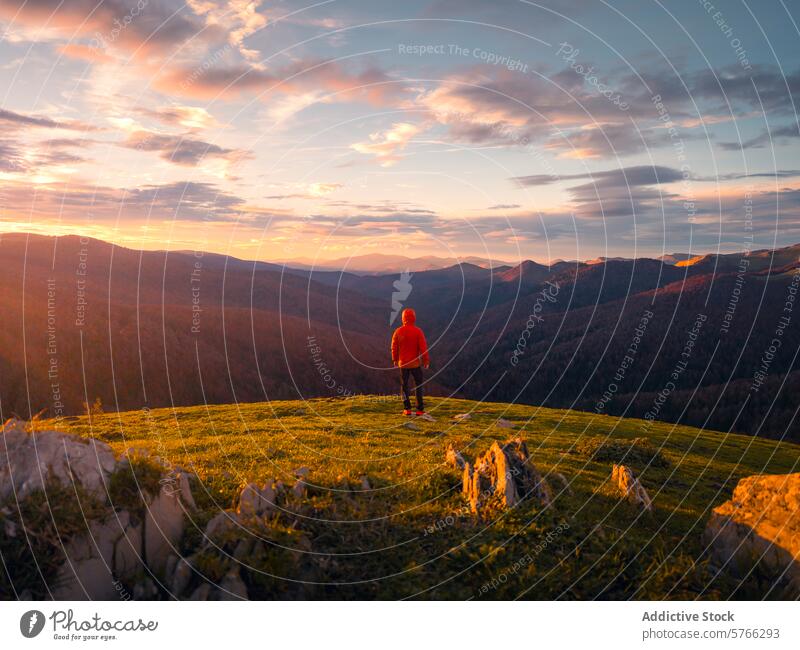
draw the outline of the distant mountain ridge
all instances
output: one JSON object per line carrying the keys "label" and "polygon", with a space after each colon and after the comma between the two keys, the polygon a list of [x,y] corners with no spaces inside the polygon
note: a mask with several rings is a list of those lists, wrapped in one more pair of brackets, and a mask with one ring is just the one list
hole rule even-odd
{"label": "distant mountain ridge", "polygon": [[378,275],[440,270],[446,268],[466,264],[496,271],[513,270],[521,264],[536,264],[542,267],[554,267],[560,264],[582,264],[593,265],[618,261],[632,261],[636,259],[657,259],[665,264],[683,266],[691,265],[693,261],[705,258],[738,254],[714,254],[670,253],[651,258],[645,255],[637,258],[618,256],[602,256],[581,261],[556,259],[547,264],[526,259],[518,262],[512,262],[473,256],[467,256],[462,258],[429,256],[413,257],[376,253],[329,260],[291,259],[281,260],[265,263],[299,270],[324,272],[333,271],[341,271],[358,275]]}
{"label": "distant mountain ridge", "polygon": [[344,271],[350,273],[362,275],[375,275],[393,273],[428,271],[440,269],[462,264],[471,264],[483,268],[494,269],[514,265],[508,262],[472,256],[461,258],[450,257],[446,258],[434,256],[413,257],[375,253],[329,260],[292,259],[279,261],[287,267],[303,270],[330,271]]}
{"label": "distant mountain ridge", "polygon": [[[4,270],[0,282],[5,317],[0,320],[0,411],[28,417],[42,409],[52,415],[77,413],[97,396],[112,409],[221,403],[397,391],[397,377],[387,357],[398,275],[295,269],[272,263],[248,261],[210,253],[138,251],[91,239],[13,234],[0,237]],[[705,256],[680,266],[649,258],[544,264],[531,261],[491,269],[469,263],[413,272],[399,306],[415,308],[432,350],[431,393],[595,411],[619,415],[654,418],[704,427],[800,440],[796,394],[800,387],[800,313],[781,324],[787,298],[798,281],[800,244],[772,251]],[[686,363],[666,398],[658,398],[675,369],[700,313],[703,321]],[[766,366],[763,358],[780,323],[782,346]],[[651,313],[634,355],[626,354],[645,313]]]}

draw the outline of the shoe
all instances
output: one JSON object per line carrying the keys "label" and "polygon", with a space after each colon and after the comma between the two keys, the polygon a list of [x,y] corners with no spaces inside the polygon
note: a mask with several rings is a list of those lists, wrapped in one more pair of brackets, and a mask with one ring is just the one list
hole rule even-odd
{"label": "shoe", "polygon": [[425,412],[422,410],[417,410],[416,412],[416,416],[421,416],[425,415]]}
{"label": "shoe", "polygon": [[411,416],[412,415],[412,411],[410,409],[406,409],[403,411],[403,415],[407,416]]}

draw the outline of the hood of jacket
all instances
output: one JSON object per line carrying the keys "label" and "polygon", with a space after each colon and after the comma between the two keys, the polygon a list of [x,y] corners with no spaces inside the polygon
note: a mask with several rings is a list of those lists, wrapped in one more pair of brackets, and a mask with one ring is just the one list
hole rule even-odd
{"label": "hood of jacket", "polygon": [[403,325],[413,325],[416,320],[416,315],[414,309],[408,308],[403,310],[402,315],[402,321]]}

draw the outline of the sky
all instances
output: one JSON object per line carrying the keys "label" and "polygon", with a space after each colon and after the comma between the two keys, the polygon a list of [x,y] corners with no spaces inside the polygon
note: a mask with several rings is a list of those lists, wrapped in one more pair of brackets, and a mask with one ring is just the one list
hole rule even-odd
{"label": "sky", "polygon": [[348,0],[268,2],[233,0],[0,0],[0,231],[88,235],[134,248],[213,251],[256,260],[323,260],[372,253],[486,258],[505,261],[658,256],[664,254],[748,251],[800,242],[800,28],[800,2],[785,0],[594,1],[590,0]]}

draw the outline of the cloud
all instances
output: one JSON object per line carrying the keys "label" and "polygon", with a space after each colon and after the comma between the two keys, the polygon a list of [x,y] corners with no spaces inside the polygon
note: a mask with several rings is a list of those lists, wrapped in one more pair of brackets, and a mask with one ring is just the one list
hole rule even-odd
{"label": "cloud", "polygon": [[263,198],[270,200],[303,199],[317,199],[325,196],[343,187],[341,183],[327,182],[329,183],[320,182],[305,185],[305,186],[298,184],[302,191],[282,194],[270,195]]}
{"label": "cloud", "polygon": [[0,122],[6,122],[15,124],[24,127],[35,127],[70,130],[79,130],[83,131],[92,130],[97,130],[97,128],[80,122],[70,120],[64,121],[57,121],[50,118],[23,114],[3,109],[0,109]]}
{"label": "cloud", "polygon": [[570,174],[558,176],[548,175],[534,175],[511,178],[514,182],[521,186],[537,186],[546,185],[561,181],[565,181],[589,179],[593,181],[592,186],[596,185],[603,188],[651,185],[675,182],[681,180],[682,175],[679,169],[662,166],[633,166],[596,172],[590,172],[578,174]]}
{"label": "cloud", "polygon": [[189,106],[174,105],[151,109],[144,107],[134,107],[134,111],[141,115],[158,121],[164,124],[172,126],[181,126],[186,128],[199,130],[211,128],[218,128],[220,126],[216,120],[205,108]]}
{"label": "cloud", "polygon": [[155,221],[234,222],[248,217],[243,199],[227,192],[212,184],[193,182],[178,182],[167,184],[118,189],[74,181],[69,183],[40,184],[34,185],[26,182],[6,183],[3,187],[3,195],[7,214],[23,213],[39,219],[50,219],[57,218],[65,223],[85,224],[88,218],[93,222]]}
{"label": "cloud", "polygon": [[[740,251],[744,243],[743,233],[751,228],[756,242],[750,244],[753,248],[772,247],[773,239],[780,245],[795,243],[800,240],[800,189],[787,187],[776,190],[749,191],[745,188],[734,188],[720,197],[714,188],[706,194],[695,197],[697,216],[691,228],[692,238],[695,245],[709,245],[728,244]],[[679,199],[666,205],[667,219],[662,223],[659,219],[658,228],[667,228],[667,235],[677,240],[687,240],[689,232],[686,227],[686,216]],[[746,214],[743,208],[747,200],[752,207],[752,214]]]}
{"label": "cloud", "polygon": [[0,172],[10,175],[33,178],[40,182],[48,182],[55,179],[54,174],[61,174],[70,173],[75,170],[70,166],[86,160],[68,149],[83,147],[85,141],[76,139],[53,139],[30,143],[24,143],[13,138],[5,137],[0,137]]}
{"label": "cloud", "polygon": [[207,0],[186,0],[198,15],[204,15],[207,24],[222,27],[228,34],[228,42],[233,43],[241,54],[247,59],[256,61],[261,58],[259,51],[248,49],[244,44],[245,38],[264,28],[268,23],[268,18],[261,10],[262,0],[227,0],[223,2],[215,2]]}
{"label": "cloud", "polygon": [[309,186],[309,192],[314,196],[320,197],[331,193],[341,188],[343,184],[337,183],[314,183]]}
{"label": "cloud", "polygon": [[[580,187],[597,187],[603,189],[622,187],[650,186],[678,182],[684,179],[683,173],[676,168],[657,165],[640,165],[600,171],[556,176],[547,174],[516,177],[510,179],[520,187],[531,187],[547,185],[560,182],[591,179],[592,183]],[[790,178],[800,176],[800,170],[787,169],[765,172],[743,173],[738,172],[713,176],[692,176],[689,180],[714,183],[751,178]]]}
{"label": "cloud", "polygon": [[436,211],[430,209],[419,207],[416,203],[384,200],[374,203],[355,202],[343,201],[328,201],[327,206],[333,208],[343,208],[352,212],[362,212],[380,214],[403,213],[414,214],[437,215]]}
{"label": "cloud", "polygon": [[369,141],[354,143],[351,147],[360,153],[374,155],[381,166],[386,167],[393,165],[402,158],[400,154],[412,139],[423,130],[424,126],[403,122],[393,123],[391,128],[383,133],[379,132],[372,133],[369,137]]}
{"label": "cloud", "polygon": [[184,135],[174,135],[160,134],[142,130],[138,130],[130,133],[128,137],[120,146],[133,150],[159,152],[162,159],[179,165],[190,166],[195,166],[207,158],[218,158],[235,163],[251,157],[250,153],[243,150],[226,148]]}
{"label": "cloud", "polygon": [[[640,69],[641,77],[612,70],[602,82],[625,102],[626,110],[604,96],[570,66],[552,74],[536,68],[528,74],[485,66],[473,67],[451,74],[434,88],[418,95],[417,104],[428,111],[434,120],[447,127],[449,137],[455,141],[492,146],[543,146],[560,158],[605,158],[631,155],[671,145],[669,133],[658,120],[652,97],[659,94],[671,117],[681,128],[681,141],[707,138],[704,127],[762,113],[761,102],[768,113],[791,114],[792,101],[800,106],[800,69],[784,77],[776,66],[755,66],[752,76],[738,65],[715,71],[682,72],[679,78],[672,69]],[[785,139],[796,137],[790,126],[776,130],[776,135]],[[761,146],[768,137],[763,135],[748,142],[746,146]],[[595,64],[579,61],[582,70],[595,70]],[[725,143],[724,148],[738,148],[736,144]]]}
{"label": "cloud", "polygon": [[0,171],[7,173],[21,173],[27,171],[28,165],[17,143],[6,139],[0,139]]}
{"label": "cloud", "polygon": [[452,75],[432,90],[422,93],[416,102],[428,111],[434,120],[447,127],[449,138],[459,142],[495,146],[526,146],[537,144],[564,158],[586,158],[631,155],[653,147],[668,146],[669,134],[657,123],[655,112],[649,99],[623,97],[628,108],[624,110],[591,87],[583,78],[568,68],[552,75],[524,74],[494,67],[489,78],[481,67],[474,68]]}
{"label": "cloud", "polygon": [[[141,55],[162,54],[179,47],[189,39],[196,37],[201,40],[224,37],[225,31],[221,26],[207,26],[205,20],[196,14],[189,5],[182,0],[68,0],[61,2],[46,0],[0,0],[0,18],[30,30],[29,39],[39,41],[49,38],[66,38],[72,42],[79,37],[90,39],[90,47],[101,51],[118,48],[130,53],[137,52]],[[72,48],[68,53],[86,55],[86,51]]]}
{"label": "cloud", "polygon": [[[793,106],[800,106],[800,69],[784,74],[777,66],[760,64],[751,66],[752,70],[746,70],[738,65],[682,73],[678,78],[673,70],[667,68],[639,71],[654,94],[660,94],[663,101],[673,109],[687,105],[689,99],[714,103],[715,108],[711,112],[729,113],[728,103],[735,110],[753,110],[775,114],[793,114]],[[626,87],[631,88],[641,88],[641,81],[632,74],[626,77]]]}
{"label": "cloud", "polygon": [[731,173],[720,175],[717,177],[698,177],[698,180],[706,180],[712,182],[716,182],[724,180],[732,180],[756,178],[762,178],[778,180],[778,179],[800,177],[800,170],[792,169],[782,169],[766,172],[744,173]]}
{"label": "cloud", "polygon": [[790,144],[793,139],[800,137],[800,132],[796,124],[792,124],[782,127],[776,128],[771,131],[765,129],[762,133],[752,138],[739,142],[723,142],[718,144],[722,149],[735,151],[740,150],[756,148],[762,148],[768,145],[772,146],[779,145]]}
{"label": "cloud", "polygon": [[65,56],[72,59],[81,60],[93,63],[105,63],[113,61],[113,57],[96,47],[77,43],[69,43],[59,47],[58,51]]}
{"label": "cloud", "polygon": [[[115,224],[172,221],[203,225],[236,223],[238,228],[260,230],[269,225],[271,237],[289,239],[302,237],[307,241],[325,241],[327,245],[372,239],[387,244],[415,242],[424,245],[444,242],[456,248],[475,246],[512,246],[550,241],[598,241],[604,237],[620,242],[635,240],[642,242],[665,241],[679,248],[688,245],[686,216],[682,197],[643,185],[633,185],[633,199],[636,203],[636,220],[583,218],[594,205],[588,186],[573,188],[579,204],[573,221],[569,213],[527,213],[510,217],[488,214],[472,218],[447,218],[411,205],[397,205],[393,212],[391,203],[364,204],[365,211],[340,215],[321,212],[301,217],[291,212],[245,204],[245,200],[210,183],[181,182],[122,189],[73,182],[66,184],[38,185],[14,183],[3,185],[6,214],[23,213],[44,221],[57,215],[61,225],[85,224],[87,218],[98,224]],[[697,196],[697,221],[691,226],[693,246],[714,245],[721,234],[724,242],[741,240],[744,196],[737,188],[723,196],[721,206],[715,189]],[[753,229],[760,241],[766,242],[776,229],[776,206],[780,206],[780,237],[783,241],[800,238],[800,189],[787,188],[779,191],[753,191]],[[631,213],[631,196],[616,193],[614,187],[602,195],[606,217]],[[648,173],[629,173],[634,182],[646,183]],[[616,182],[613,173],[604,182]],[[7,152],[0,142],[0,152]]]}
{"label": "cloud", "polygon": [[550,25],[563,21],[556,13],[570,15],[576,18],[585,20],[586,9],[597,9],[592,3],[587,3],[583,0],[539,0],[535,3],[505,2],[486,2],[486,0],[434,0],[424,9],[424,15],[440,18],[461,20],[468,19],[482,22],[486,24],[507,26],[516,29],[523,29],[519,26],[532,23],[539,25]]}
{"label": "cloud", "polygon": [[376,105],[386,105],[406,91],[402,82],[398,82],[376,67],[368,67],[358,72],[351,71],[342,62],[314,59],[296,61],[280,69],[271,70],[245,63],[221,67],[201,65],[197,66],[186,65],[174,67],[153,79],[153,86],[163,92],[198,99],[238,99],[248,95],[263,95],[263,99],[284,95],[294,96],[321,93],[320,101],[361,101]]}
{"label": "cloud", "polygon": [[677,182],[683,179],[681,171],[672,167],[643,165],[593,172],[564,175],[560,177],[549,175],[535,175],[512,178],[512,181],[521,187],[530,187],[541,186],[563,181],[591,180],[591,182],[567,188],[573,213],[578,218],[602,219],[624,217],[634,217],[638,219],[640,215],[657,214],[663,202],[677,195],[659,188],[658,186]]}
{"label": "cloud", "polygon": [[26,126],[32,126],[50,128],[61,128],[59,123],[50,119],[24,115],[6,110],[0,109],[0,121],[11,122]]}

